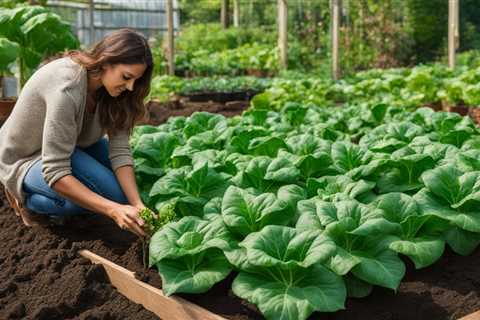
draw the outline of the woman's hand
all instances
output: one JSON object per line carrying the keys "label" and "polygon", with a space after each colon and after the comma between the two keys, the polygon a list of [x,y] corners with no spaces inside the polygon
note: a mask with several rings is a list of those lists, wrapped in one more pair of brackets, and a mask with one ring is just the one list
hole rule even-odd
{"label": "woman's hand", "polygon": [[139,203],[132,205],[140,211],[146,208],[146,206],[141,202],[139,202]]}
{"label": "woman's hand", "polygon": [[144,221],[140,218],[139,214],[140,208],[129,205],[122,205],[118,204],[109,210],[108,216],[112,218],[121,229],[127,230],[136,234],[140,237],[144,237],[145,233],[143,230]]}
{"label": "woman's hand", "polygon": [[[143,211],[141,210],[148,208],[141,202],[137,203],[139,204],[132,205],[140,211],[138,212]],[[152,210],[152,215],[153,215],[156,220],[157,218],[157,214],[155,214]]]}

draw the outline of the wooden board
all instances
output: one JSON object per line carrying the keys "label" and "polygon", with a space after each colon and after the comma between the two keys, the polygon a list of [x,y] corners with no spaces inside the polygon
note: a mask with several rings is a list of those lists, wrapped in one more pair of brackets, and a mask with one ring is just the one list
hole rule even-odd
{"label": "wooden board", "polygon": [[124,268],[88,250],[81,250],[79,254],[96,264],[101,264],[104,268],[113,286],[123,295],[135,303],[143,305],[146,309],[154,313],[164,320],[196,320],[200,319],[205,320],[227,320],[217,315],[190,302],[178,297],[167,297],[161,290],[139,280],[134,278],[134,272]]}
{"label": "wooden board", "polygon": [[460,320],[480,320],[480,310],[465,316],[459,319]]}

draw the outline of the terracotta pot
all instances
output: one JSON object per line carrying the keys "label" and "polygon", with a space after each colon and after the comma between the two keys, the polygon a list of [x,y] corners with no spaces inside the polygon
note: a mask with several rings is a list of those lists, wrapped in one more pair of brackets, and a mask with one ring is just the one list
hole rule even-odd
{"label": "terracotta pot", "polygon": [[0,101],[0,121],[2,121],[6,120],[12,111],[14,106],[16,102],[16,99],[14,98],[1,98]]}

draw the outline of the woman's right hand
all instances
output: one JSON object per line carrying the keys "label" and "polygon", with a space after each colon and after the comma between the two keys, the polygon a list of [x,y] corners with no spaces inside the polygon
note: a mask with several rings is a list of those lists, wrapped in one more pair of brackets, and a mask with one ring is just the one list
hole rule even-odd
{"label": "woman's right hand", "polygon": [[121,229],[127,230],[136,234],[140,237],[145,237],[145,233],[143,229],[144,221],[140,217],[139,213],[139,209],[133,206],[129,205],[124,205],[118,204],[111,208],[108,213],[108,216],[112,218]]}

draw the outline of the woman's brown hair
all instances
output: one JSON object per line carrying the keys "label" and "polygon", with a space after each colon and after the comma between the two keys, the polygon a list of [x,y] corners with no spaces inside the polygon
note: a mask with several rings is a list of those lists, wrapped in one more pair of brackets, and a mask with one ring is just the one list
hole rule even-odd
{"label": "woman's brown hair", "polygon": [[99,102],[100,112],[100,122],[102,127],[110,134],[114,134],[120,130],[126,130],[130,132],[136,123],[145,117],[146,109],[143,101],[150,91],[150,84],[152,76],[153,66],[152,55],[147,40],[139,33],[131,29],[121,29],[111,33],[98,42],[94,46],[90,51],[72,51],[67,54],[75,61],[85,67],[89,75],[95,76],[101,74],[103,66],[119,64],[146,64],[146,69],[142,76],[135,81],[133,91],[129,92],[126,90],[117,97],[111,97],[103,86],[97,90],[95,100]]}

